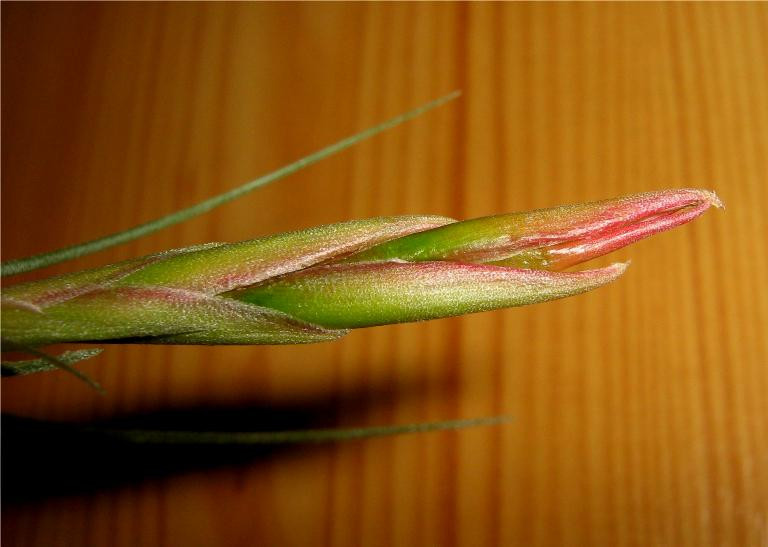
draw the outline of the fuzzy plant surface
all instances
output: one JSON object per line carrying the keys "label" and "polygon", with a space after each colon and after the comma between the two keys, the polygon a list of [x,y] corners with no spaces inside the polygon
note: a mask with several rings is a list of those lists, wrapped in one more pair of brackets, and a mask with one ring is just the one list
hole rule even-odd
{"label": "fuzzy plant surface", "polygon": [[[561,271],[643,238],[690,221],[712,206],[723,206],[713,192],[685,189],[646,193],[598,202],[458,221],[440,216],[400,216],[351,221],[231,244],[214,243],[163,252],[94,269],[3,288],[0,305],[2,350],[20,350],[36,358],[2,363],[2,376],[24,375],[63,368],[100,391],[100,385],[72,366],[101,352],[95,348],[68,351],[54,358],[39,348],[61,342],[177,344],[291,344],[330,341],[345,335],[350,329],[451,316],[534,303],[575,295],[609,283],[623,273],[627,264],[576,272]],[[205,213],[461,96],[455,91],[339,141],[236,188],[144,224],[77,245],[2,263],[0,276],[27,272],[119,245]],[[488,417],[379,427],[271,432],[93,431],[132,443],[213,444],[251,444],[330,441],[508,423],[509,416]]]}
{"label": "fuzzy plant surface", "polygon": [[461,221],[439,216],[399,216],[350,221],[235,243],[215,243],[168,251],[98,268],[5,288],[2,295],[2,337],[5,348],[35,348],[55,343],[76,342],[169,344],[292,344],[328,341],[344,336],[350,329],[438,318],[543,302],[582,293],[609,283],[626,271],[623,263],[582,271],[562,270],[694,219],[711,206],[722,206],[715,193],[694,188],[643,193],[615,199]]}

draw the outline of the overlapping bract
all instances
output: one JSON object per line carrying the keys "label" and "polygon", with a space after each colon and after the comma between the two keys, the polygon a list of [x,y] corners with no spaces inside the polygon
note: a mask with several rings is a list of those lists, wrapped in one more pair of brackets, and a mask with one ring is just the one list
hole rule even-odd
{"label": "overlapping bract", "polygon": [[606,253],[657,232],[688,222],[713,205],[722,205],[713,193],[700,190],[670,190],[593,203],[481,218],[462,222],[435,216],[388,217],[341,223],[232,244],[212,244],[170,251],[91,270],[7,288],[2,295],[3,342],[33,347],[58,342],[93,341],[181,344],[287,344],[316,342],[338,338],[353,328],[450,316],[541,302],[585,292],[609,282],[624,272],[624,264],[580,272],[556,271]]}

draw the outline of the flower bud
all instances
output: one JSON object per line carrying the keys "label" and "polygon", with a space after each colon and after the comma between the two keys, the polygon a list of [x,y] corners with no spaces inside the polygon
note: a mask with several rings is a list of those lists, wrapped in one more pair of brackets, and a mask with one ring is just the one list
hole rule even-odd
{"label": "flower bud", "polygon": [[688,222],[701,214],[712,205],[722,207],[720,200],[713,192],[694,189],[679,189],[644,193],[603,201],[485,217],[447,225],[382,243],[350,257],[346,262],[360,262],[396,259],[412,261],[444,260],[493,264],[534,269],[560,270],[608,253],[646,237]]}

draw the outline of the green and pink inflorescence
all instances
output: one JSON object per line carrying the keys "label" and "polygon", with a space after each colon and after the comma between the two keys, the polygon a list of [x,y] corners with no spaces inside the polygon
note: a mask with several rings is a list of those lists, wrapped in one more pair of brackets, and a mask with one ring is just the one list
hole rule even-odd
{"label": "green and pink inflorescence", "polygon": [[622,263],[579,272],[560,271],[692,220],[712,206],[723,206],[714,193],[693,188],[644,193],[605,201],[480,218],[461,222],[438,216],[398,216],[346,222],[231,244],[212,244],[173,250],[90,270],[4,288],[2,296],[2,336],[5,346],[36,347],[62,342],[131,342],[161,344],[289,344],[318,342],[339,338],[354,328],[438,318],[536,303],[574,295],[602,286],[620,276],[627,267]]}

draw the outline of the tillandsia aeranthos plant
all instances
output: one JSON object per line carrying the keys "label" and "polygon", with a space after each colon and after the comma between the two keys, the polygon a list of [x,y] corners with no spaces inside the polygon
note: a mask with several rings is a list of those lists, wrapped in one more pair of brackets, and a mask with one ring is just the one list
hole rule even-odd
{"label": "tillandsia aeranthos plant", "polygon": [[581,272],[560,271],[658,232],[689,221],[720,202],[712,191],[684,189],[645,193],[612,200],[486,217],[462,222],[435,216],[398,216],[346,222],[231,244],[217,243],[168,251],[99,268],[5,288],[2,297],[2,335],[6,345],[24,348],[64,342],[116,342],[166,344],[294,344],[333,340],[347,333],[348,329],[444,317],[540,302],[582,293],[615,280],[625,269],[624,263]]}
{"label": "tillandsia aeranthos plant", "polygon": [[[66,353],[56,359],[37,349],[48,344],[73,342],[172,344],[296,344],[334,340],[357,328],[437,318],[542,302],[583,293],[612,281],[624,272],[626,264],[573,272],[561,271],[697,217],[711,206],[722,206],[715,194],[706,190],[680,189],[644,193],[616,199],[459,221],[440,216],[399,216],[350,221],[230,244],[214,243],[173,250],[97,268],[4,288],[2,296],[2,337],[4,349],[24,350],[39,358],[31,361],[4,364],[4,374],[25,374],[59,366],[79,375],[70,365],[98,353],[92,349]],[[228,193],[145,225],[82,245],[4,264],[4,274],[26,271],[124,242],[206,211],[457,96],[453,93],[334,145]]]}

